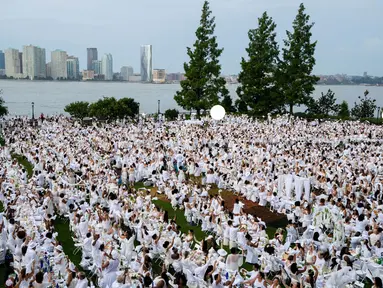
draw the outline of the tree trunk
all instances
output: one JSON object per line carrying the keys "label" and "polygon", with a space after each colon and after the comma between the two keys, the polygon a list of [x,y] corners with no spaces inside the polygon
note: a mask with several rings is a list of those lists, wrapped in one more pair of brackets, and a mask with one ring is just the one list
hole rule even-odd
{"label": "tree trunk", "polygon": [[196,118],[199,119],[200,119],[200,109],[196,109]]}
{"label": "tree trunk", "polygon": [[293,115],[293,107],[294,105],[290,103],[289,105],[290,107],[290,115]]}

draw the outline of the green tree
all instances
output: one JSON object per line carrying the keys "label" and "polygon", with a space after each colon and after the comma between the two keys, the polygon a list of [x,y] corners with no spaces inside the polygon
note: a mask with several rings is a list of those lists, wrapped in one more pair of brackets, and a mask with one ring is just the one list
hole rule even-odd
{"label": "green tree", "polygon": [[284,110],[284,101],[277,89],[275,74],[277,69],[279,50],[276,38],[276,25],[272,19],[265,11],[262,16],[258,20],[258,28],[249,30],[248,34],[249,40],[249,45],[246,51],[248,55],[248,59],[242,58],[241,64],[242,70],[239,75],[238,80],[241,85],[237,89],[237,93],[240,98],[251,110],[251,114],[256,115],[264,115],[268,113],[278,113]]}
{"label": "green tree", "polygon": [[376,103],[376,99],[373,99],[369,97],[368,98],[369,92],[367,89],[364,93],[364,98],[360,96],[357,98],[361,101],[360,102],[359,104],[355,102],[355,104],[351,111],[352,116],[359,119],[362,118],[373,118],[374,116],[375,111],[377,107]]}
{"label": "green tree", "polygon": [[232,98],[228,94],[224,96],[221,102],[221,106],[224,107],[225,111],[228,113],[235,113],[236,111],[236,109],[233,104]]}
{"label": "green tree", "polygon": [[[1,95],[0,97],[0,117],[8,115],[8,109],[6,105],[5,107],[5,102],[3,98],[2,97]],[[0,90],[0,95],[4,94],[3,93],[3,91],[1,88]]]}
{"label": "green tree", "polygon": [[78,101],[69,104],[65,106],[64,111],[70,114],[71,117],[83,120],[84,118],[89,116],[89,103],[85,101]]}
{"label": "green tree", "polygon": [[322,91],[321,96],[318,100],[316,100],[312,99],[311,103],[308,104],[308,108],[307,112],[311,114],[320,115],[326,115],[326,116],[334,114],[335,115],[338,113],[339,109],[339,105],[336,104],[336,101],[335,94],[330,88],[325,95]]}
{"label": "green tree", "polygon": [[103,120],[116,120],[117,118],[121,119],[130,117],[133,118],[139,113],[139,103],[135,102],[134,99],[128,98],[122,98],[117,100],[113,97],[103,97],[103,98],[94,103],[90,104],[89,109],[89,115],[97,118]]}
{"label": "green tree", "polygon": [[117,107],[116,105],[117,111],[117,117],[121,119],[130,117],[131,118],[135,118],[139,113],[139,103],[134,100],[135,99],[129,98],[122,98],[117,101]]}
{"label": "green tree", "polygon": [[171,121],[173,121],[177,119],[179,114],[179,111],[175,109],[169,109],[165,111],[165,118]]}
{"label": "green tree", "polygon": [[278,81],[280,85],[280,90],[284,96],[285,102],[289,109],[290,114],[293,114],[293,107],[296,106],[305,105],[309,104],[312,98],[311,95],[314,90],[314,85],[318,82],[319,78],[311,74],[316,61],[314,55],[317,42],[312,42],[311,39],[312,34],[311,31],[314,23],[309,23],[310,19],[309,15],[305,14],[305,8],[302,2],[299,8],[298,13],[293,23],[293,32],[286,31],[288,37],[284,41],[285,46],[282,51],[283,59],[280,63],[278,71]]}
{"label": "green tree", "polygon": [[202,110],[207,110],[220,102],[220,99],[229,94],[225,86],[227,81],[221,76],[221,67],[218,60],[224,49],[219,49],[216,38],[214,35],[215,25],[215,17],[212,17],[208,1],[204,1],[200,25],[196,31],[196,40],[192,48],[187,47],[187,53],[190,58],[190,63],[184,63],[185,77],[187,78],[181,82],[181,90],[177,92],[174,98],[178,105],[187,110],[196,110],[198,119]]}
{"label": "green tree", "polygon": [[118,115],[117,104],[118,106],[117,100],[113,97],[103,97],[103,98],[94,103],[90,104],[89,109],[89,115],[98,119],[103,120],[113,120],[117,119]]}
{"label": "green tree", "polygon": [[244,114],[248,113],[248,107],[246,103],[241,99],[237,99],[235,102],[235,106],[238,112]]}
{"label": "green tree", "polygon": [[343,101],[339,106],[338,116],[343,119],[346,119],[350,117],[350,113],[348,103],[345,101]]}

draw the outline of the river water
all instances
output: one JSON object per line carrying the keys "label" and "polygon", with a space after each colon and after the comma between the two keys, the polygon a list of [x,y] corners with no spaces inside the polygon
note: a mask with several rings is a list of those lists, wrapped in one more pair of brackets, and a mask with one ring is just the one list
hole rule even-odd
{"label": "river water", "polygon": [[[125,97],[133,98],[140,103],[140,113],[155,113],[157,109],[158,100],[160,100],[160,109],[162,112],[171,108],[176,108],[182,111],[183,109],[178,107],[173,97],[180,88],[180,84],[150,84],[115,82],[61,82],[17,80],[0,80],[0,87],[3,91],[3,97],[9,109],[10,115],[31,115],[31,102],[35,102],[35,115],[42,113],[46,115],[51,115],[63,113],[65,105],[75,101],[86,101],[91,102],[96,101],[104,96],[113,97],[117,99]],[[352,108],[359,95],[363,95],[363,92],[368,89],[371,97],[376,98],[378,107],[383,107],[383,87],[347,86],[339,86],[317,86],[313,96],[316,98],[329,89],[334,91],[339,103],[344,100],[348,101],[350,109]],[[236,91],[237,85],[227,85],[233,99],[237,98]],[[303,108],[296,108],[295,111],[303,111]]]}

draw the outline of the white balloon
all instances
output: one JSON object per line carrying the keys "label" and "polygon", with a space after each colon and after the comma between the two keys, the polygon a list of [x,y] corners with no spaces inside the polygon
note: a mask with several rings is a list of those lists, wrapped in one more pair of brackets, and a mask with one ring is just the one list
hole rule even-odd
{"label": "white balloon", "polygon": [[226,112],[225,111],[224,107],[223,107],[220,105],[216,105],[211,108],[210,113],[211,117],[215,120],[220,120],[224,118]]}

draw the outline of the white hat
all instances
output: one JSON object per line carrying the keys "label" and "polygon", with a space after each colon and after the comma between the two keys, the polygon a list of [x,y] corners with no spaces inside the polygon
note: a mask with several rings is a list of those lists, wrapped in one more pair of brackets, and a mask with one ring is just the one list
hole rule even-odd
{"label": "white hat", "polygon": [[63,252],[63,248],[60,244],[59,246],[55,247],[55,249],[61,252]]}
{"label": "white hat", "polygon": [[205,239],[208,240],[213,239],[213,237],[214,236],[210,235]]}
{"label": "white hat", "polygon": [[219,249],[217,252],[221,257],[225,257],[227,254],[227,252],[223,249]]}

